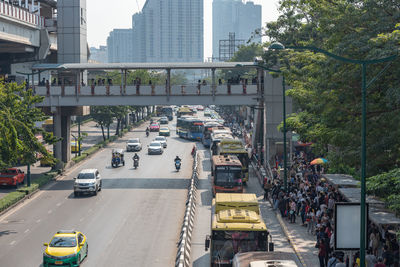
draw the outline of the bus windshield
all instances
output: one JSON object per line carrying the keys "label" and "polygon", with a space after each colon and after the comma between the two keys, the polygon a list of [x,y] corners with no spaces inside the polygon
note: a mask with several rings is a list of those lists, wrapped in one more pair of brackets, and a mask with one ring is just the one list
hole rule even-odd
{"label": "bus windshield", "polygon": [[215,172],[215,185],[224,187],[229,186],[240,186],[242,183],[242,174],[241,170],[218,170],[218,166],[217,165]]}
{"label": "bus windshield", "polygon": [[202,123],[197,122],[193,122],[191,125],[189,130],[192,132],[197,133],[202,133]]}
{"label": "bus windshield", "polygon": [[262,251],[267,251],[267,232],[261,231],[255,231],[251,232],[243,231],[213,231],[212,236],[213,249],[212,250],[212,259],[214,262],[219,260],[222,261],[228,261],[232,260],[235,254],[239,252]]}

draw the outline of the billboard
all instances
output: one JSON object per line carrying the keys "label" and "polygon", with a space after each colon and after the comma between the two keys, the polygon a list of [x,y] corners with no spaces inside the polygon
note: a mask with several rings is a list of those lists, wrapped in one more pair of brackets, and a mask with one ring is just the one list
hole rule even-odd
{"label": "billboard", "polygon": [[[360,203],[335,203],[335,229],[334,233],[335,245],[335,250],[360,250],[360,237],[361,217],[360,215],[361,211],[360,207]],[[368,210],[368,204],[366,204],[366,226],[367,228]],[[365,237],[366,243],[367,246],[367,236],[366,239]]]}

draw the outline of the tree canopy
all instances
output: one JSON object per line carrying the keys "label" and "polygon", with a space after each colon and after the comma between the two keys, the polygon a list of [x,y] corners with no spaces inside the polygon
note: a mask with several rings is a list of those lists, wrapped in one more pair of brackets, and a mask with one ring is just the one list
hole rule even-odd
{"label": "tree canopy", "polygon": [[[268,51],[263,54],[264,59],[271,67],[278,63],[292,89],[286,92],[293,99],[299,110],[288,118],[288,128],[298,133],[302,141],[313,142],[315,151],[328,157],[331,171],[359,175],[361,160],[361,70],[360,65],[341,62],[324,54],[303,50],[288,49],[280,51]],[[399,31],[400,5],[397,1],[385,0],[380,1],[372,0],[305,0],[301,1],[281,0],[280,7],[281,15],[277,21],[266,24],[265,34],[271,42],[278,41],[286,46],[314,46],[347,58],[364,60],[381,58],[399,53],[400,44]],[[398,126],[400,119],[400,59],[398,56],[367,89],[367,177],[398,167],[400,157],[400,130]],[[367,83],[381,72],[386,67],[385,63],[367,65]]]}
{"label": "tree canopy", "polygon": [[35,126],[35,122],[44,121],[47,117],[40,109],[35,107],[35,104],[43,102],[43,97],[33,95],[32,89],[26,90],[24,85],[19,86],[15,83],[5,83],[0,80],[0,169],[11,167],[18,163],[25,164],[36,162],[38,153],[49,160],[53,159],[52,155],[48,152],[43,144],[39,142],[35,135],[41,134],[47,143],[54,143],[56,140],[51,133],[47,133],[41,128]]}

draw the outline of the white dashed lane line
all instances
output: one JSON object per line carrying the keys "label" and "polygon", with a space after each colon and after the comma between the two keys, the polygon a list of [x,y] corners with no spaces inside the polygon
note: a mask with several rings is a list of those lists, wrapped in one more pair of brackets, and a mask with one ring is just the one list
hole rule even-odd
{"label": "white dashed lane line", "polygon": [[11,246],[15,244],[17,242],[15,240],[10,243]]}
{"label": "white dashed lane line", "polygon": [[35,221],[37,222],[35,223],[40,223],[41,221],[41,219],[39,219]]}
{"label": "white dashed lane line", "polygon": [[24,232],[24,233],[28,233],[30,230],[31,229],[26,229]]}

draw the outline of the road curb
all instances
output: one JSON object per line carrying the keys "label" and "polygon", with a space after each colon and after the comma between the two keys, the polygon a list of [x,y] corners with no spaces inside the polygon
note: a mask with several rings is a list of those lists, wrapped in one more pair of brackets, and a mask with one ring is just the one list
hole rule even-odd
{"label": "road curb", "polygon": [[197,150],[194,155],[193,167],[193,171],[191,179],[191,183],[188,191],[186,204],[186,208],[181,230],[180,239],[179,237],[178,247],[175,264],[176,267],[185,267],[190,266],[191,244],[193,228],[194,228],[194,220],[196,208],[196,197],[197,187],[199,182],[198,177],[198,167],[197,169],[198,161],[198,155]]}
{"label": "road curb", "polygon": [[[303,267],[307,267],[304,260],[295,244],[294,239],[290,233],[280,214],[276,211],[274,210],[279,223],[285,235],[292,247],[295,252],[296,255],[303,266]],[[264,180],[264,177],[266,177],[266,172],[262,166],[259,170],[252,161],[251,162],[253,168],[256,174],[259,181],[260,185],[262,185]],[[269,202],[270,202],[272,206],[271,200],[269,198]]]}

